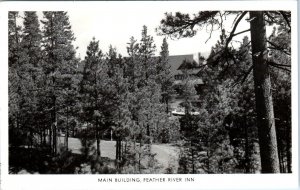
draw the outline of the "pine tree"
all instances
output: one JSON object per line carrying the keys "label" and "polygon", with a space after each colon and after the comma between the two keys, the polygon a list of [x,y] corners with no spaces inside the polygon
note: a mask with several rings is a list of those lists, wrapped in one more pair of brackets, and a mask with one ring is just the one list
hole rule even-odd
{"label": "pine tree", "polygon": [[17,66],[17,64],[19,57],[20,47],[20,43],[22,38],[21,33],[21,27],[17,25],[17,21],[19,17],[19,12],[14,11],[10,11],[9,13],[8,11],[8,31],[9,49],[9,66]]}
{"label": "pine tree", "polygon": [[106,94],[107,94],[108,71],[107,66],[104,59],[102,51],[99,48],[99,41],[96,41],[94,37],[87,48],[87,54],[85,58],[85,64],[83,73],[83,77],[80,85],[81,85],[82,100],[85,118],[85,122],[86,121],[90,123],[94,126],[95,135],[97,144],[96,156],[99,157],[101,156],[100,147],[100,130],[103,130],[104,125],[105,121],[105,115],[104,111],[108,111]]}
{"label": "pine tree", "polygon": [[169,113],[169,101],[171,100],[173,92],[173,88],[172,85],[174,81],[174,76],[172,76],[169,63],[169,58],[168,60],[169,55],[168,44],[166,38],[164,38],[163,41],[160,54],[159,61],[156,67],[157,83],[161,85],[162,98],[162,102],[166,105],[166,113]]}
{"label": "pine tree", "polygon": [[141,62],[142,72],[143,72],[139,82],[139,92],[137,95],[142,97],[140,102],[142,110],[143,115],[140,115],[140,122],[142,126],[147,128],[143,129],[146,136],[148,142],[152,142],[151,138],[152,134],[155,129],[155,118],[156,112],[160,112],[160,96],[159,98],[161,86],[155,82],[156,76],[155,77],[156,72],[155,71],[157,64],[157,60],[155,60],[154,56],[156,49],[153,38],[152,36],[148,35],[148,30],[146,26],[143,26],[141,38],[139,48],[140,64]]}
{"label": "pine tree", "polygon": [[24,98],[26,98],[26,105],[27,109],[22,112],[26,113],[26,117],[29,122],[29,126],[31,147],[33,143],[34,133],[39,134],[41,143],[43,129],[39,127],[40,125],[38,124],[40,121],[38,109],[39,107],[43,107],[43,104],[39,104],[39,97],[42,91],[41,87],[42,87],[41,83],[42,81],[43,75],[41,67],[41,43],[42,37],[41,32],[39,26],[39,21],[36,12],[24,12],[24,21],[23,38],[21,44],[23,56],[25,58],[22,65],[24,73],[24,77],[22,79],[23,86],[26,86],[27,90],[27,94],[23,94]]}
{"label": "pine tree", "polygon": [[260,146],[260,150],[262,166],[262,172],[265,173],[271,172],[272,173],[280,173],[279,165],[277,145],[275,123],[273,103],[271,89],[271,84],[269,71],[269,67],[267,61],[267,53],[266,32],[264,14],[262,11],[254,11],[250,13],[250,18],[255,18],[253,22],[250,23],[251,33],[252,54],[254,82],[256,102],[256,107]]}
{"label": "pine tree", "polygon": [[139,57],[138,53],[139,49],[139,45],[133,36],[132,38],[131,36],[129,44],[128,42],[127,45],[127,52],[129,57],[126,59],[125,70],[125,76],[127,77],[130,84],[129,90],[134,93],[137,87],[137,83],[138,79],[141,75],[141,67],[139,61]]}
{"label": "pine tree", "polygon": [[130,123],[131,125],[131,114],[129,110],[129,96],[130,98],[129,85],[128,80],[125,78],[123,60],[120,55],[117,57],[116,49],[110,46],[109,51],[107,58],[108,63],[109,87],[109,94],[111,94],[110,105],[112,112],[113,123],[114,125],[113,130],[116,140],[116,155],[117,169],[121,161],[121,160],[126,161],[126,146],[125,149],[122,153],[122,141],[125,140],[126,145],[128,139],[130,139],[131,128]]}
{"label": "pine tree", "polygon": [[10,138],[10,144],[14,144],[18,142],[17,137],[17,133],[20,129],[21,125],[21,99],[22,97],[20,80],[21,82],[20,74],[21,56],[21,45],[20,47],[21,39],[21,27],[17,25],[17,20],[19,16],[19,13],[11,10],[8,14],[8,45],[9,43],[8,50],[8,61],[9,71],[8,75],[9,79],[8,78],[9,102],[9,121],[10,137],[15,136],[15,138]]}
{"label": "pine tree", "polygon": [[291,145],[292,145],[291,140],[291,75],[290,71],[291,61],[291,34],[289,31],[289,27],[282,18],[280,20],[281,24],[276,29],[275,26],[273,32],[267,42],[271,45],[269,48],[269,58],[272,63],[281,63],[275,67],[271,68],[270,73],[271,81],[273,89],[274,110],[277,139],[280,168],[281,174],[286,172],[291,173],[292,171],[291,154],[292,156]]}
{"label": "pine tree", "polygon": [[142,69],[142,73],[141,79],[139,82],[139,86],[147,85],[147,81],[152,80],[155,75],[155,72],[156,62],[154,58],[154,54],[156,50],[156,45],[155,47],[154,41],[152,36],[148,35],[148,30],[146,26],[143,26],[141,38],[139,45],[139,56]]}
{"label": "pine tree", "polygon": [[57,133],[58,128],[57,124],[58,118],[58,112],[65,107],[65,103],[66,97],[71,96],[70,91],[72,91],[71,87],[73,82],[72,77],[76,69],[77,64],[77,60],[75,56],[76,53],[72,43],[75,39],[72,31],[67,12],[58,11],[56,12],[49,12],[45,11],[47,12],[43,12],[44,16],[44,20],[42,20],[43,26],[43,58],[44,56],[43,65],[43,69],[46,76],[46,96],[48,97],[49,105],[48,109],[50,110],[51,114],[51,126],[49,126],[51,130],[50,136],[52,136],[52,144],[51,142],[53,153],[56,154],[57,152]]}
{"label": "pine tree", "polygon": [[146,25],[142,30],[142,35],[140,43],[138,45],[134,39],[135,38],[131,38],[128,48],[128,52],[129,56],[126,61],[126,76],[128,79],[131,96],[129,100],[129,111],[131,112],[133,133],[132,134],[134,141],[138,141],[140,145],[138,149],[134,149],[137,155],[138,171],[141,172],[141,160],[145,157],[151,156],[151,143],[158,140],[158,132],[163,124],[168,125],[168,119],[166,119],[165,107],[161,103],[161,86],[156,82],[157,76],[157,60],[154,56],[156,48],[154,44],[153,37],[148,34]]}

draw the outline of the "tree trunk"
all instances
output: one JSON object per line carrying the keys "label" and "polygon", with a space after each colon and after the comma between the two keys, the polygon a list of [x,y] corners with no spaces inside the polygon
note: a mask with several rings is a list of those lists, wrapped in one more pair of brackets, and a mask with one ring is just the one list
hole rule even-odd
{"label": "tree trunk", "polygon": [[125,140],[125,144],[123,154],[124,156],[127,152],[127,140]]}
{"label": "tree trunk", "polygon": [[273,105],[271,89],[271,85],[267,59],[266,32],[265,26],[264,15],[262,11],[250,11],[250,19],[252,20],[250,24],[251,34],[252,52],[254,83],[256,104],[257,120],[261,159],[262,173],[280,173],[279,164],[277,146],[275,125]]}
{"label": "tree trunk", "polygon": [[41,147],[42,147],[43,141],[43,129],[40,129],[39,136],[40,138],[38,146]]}
{"label": "tree trunk", "polygon": [[33,130],[34,129],[30,128],[30,132],[29,136],[30,140],[30,149],[34,148],[33,147],[33,137],[34,139],[33,134]]}
{"label": "tree trunk", "polygon": [[75,135],[75,123],[72,127],[72,136],[74,139]]}
{"label": "tree trunk", "polygon": [[[53,96],[53,119],[52,117],[53,125],[53,154],[56,155],[57,151],[57,127],[56,112],[56,98],[57,97]],[[53,84],[55,84],[54,81]]]}
{"label": "tree trunk", "polygon": [[52,130],[53,132],[52,126],[53,128],[52,124],[51,124],[48,130],[50,131],[48,131],[49,133],[49,138],[48,143],[49,141],[50,152],[52,153],[53,152],[52,147],[53,149],[52,142]]}
{"label": "tree trunk", "polygon": [[291,136],[291,125],[288,123],[286,135],[286,147],[287,163],[287,169],[288,171],[286,172],[291,173],[292,173],[292,151]]}
{"label": "tree trunk", "polygon": [[167,96],[166,101],[166,112],[168,115],[169,111],[169,101]]}
{"label": "tree trunk", "polygon": [[209,143],[210,139],[210,132],[208,129],[208,138],[206,140],[206,144],[207,150],[206,151],[207,161],[206,165],[207,169],[207,173],[211,173],[210,168],[210,141]]}
{"label": "tree trunk", "polygon": [[195,168],[194,157],[194,153],[192,139],[190,143],[191,147],[191,151],[192,163],[192,174],[195,174]]}
{"label": "tree trunk", "polygon": [[[97,137],[97,139],[96,139],[97,148],[96,149],[97,149],[97,156],[100,157],[100,140],[99,140],[99,137]],[[97,132],[98,133],[98,132]],[[98,135],[97,136],[98,136]]]}
{"label": "tree trunk", "polygon": [[245,173],[250,173],[250,158],[249,143],[248,126],[246,120],[247,122],[246,117],[245,115],[243,121],[243,122],[245,130]]}
{"label": "tree trunk", "polygon": [[141,159],[142,153],[142,138],[140,138],[139,152],[138,155],[139,156],[138,161],[138,165],[139,173],[141,173],[141,161],[142,157]]}
{"label": "tree trunk", "polygon": [[118,159],[121,161],[122,149],[122,142],[120,138],[119,136],[119,155],[118,153],[119,157]]}
{"label": "tree trunk", "polygon": [[47,128],[45,124],[45,130],[44,128],[43,135],[44,135],[43,138],[43,145],[46,146],[46,139],[47,133],[46,135]]}
{"label": "tree trunk", "polygon": [[69,110],[67,106],[67,116],[66,121],[67,119],[66,124],[66,129],[65,140],[65,144],[67,151],[68,149],[68,144],[69,130],[69,122],[68,121],[69,117],[68,119],[69,114],[68,116],[69,112],[68,114]]}
{"label": "tree trunk", "polygon": [[99,131],[98,126],[99,128],[98,123],[98,120],[97,118],[96,125],[96,147],[97,157],[100,157],[101,156],[100,145],[100,143]]}
{"label": "tree trunk", "polygon": [[281,144],[278,140],[278,153],[279,159],[280,173],[285,173],[284,165],[282,151],[281,152],[282,146]]}
{"label": "tree trunk", "polygon": [[123,140],[119,139],[119,158],[117,158],[121,161],[122,154],[123,150],[121,149],[123,149],[122,145],[122,141]]}
{"label": "tree trunk", "polygon": [[56,124],[54,124],[53,129],[53,154],[56,155],[57,151],[57,129]]}
{"label": "tree trunk", "polygon": [[119,157],[119,143],[118,138],[117,136],[116,143],[116,159],[118,163]]}
{"label": "tree trunk", "polygon": [[[147,124],[146,129],[146,134],[148,138],[149,138],[148,143],[150,143],[150,128],[149,124]],[[149,122],[149,119],[148,120]]]}
{"label": "tree trunk", "polygon": [[116,160],[118,163],[119,155],[119,141],[117,136],[116,141]]}

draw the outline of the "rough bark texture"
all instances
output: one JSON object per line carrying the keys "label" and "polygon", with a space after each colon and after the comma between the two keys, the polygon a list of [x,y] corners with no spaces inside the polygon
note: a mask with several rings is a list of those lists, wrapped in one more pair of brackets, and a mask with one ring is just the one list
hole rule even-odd
{"label": "rough bark texture", "polygon": [[261,159],[262,173],[280,173],[277,145],[275,126],[273,104],[272,98],[270,77],[268,68],[267,59],[266,36],[266,32],[263,11],[250,11],[251,29],[252,56],[253,66],[254,81],[256,104],[257,119]]}
{"label": "rough bark texture", "polygon": [[[53,116],[52,120],[54,121],[52,121],[53,125],[53,145],[52,143],[53,147],[53,154],[56,155],[57,153],[57,127],[56,112],[56,96],[54,96],[52,97],[53,105],[53,113],[51,114],[53,114],[52,118]],[[55,84],[54,81],[53,84]]]}
{"label": "rough bark texture", "polygon": [[287,145],[286,149],[287,153],[286,151],[287,159],[287,165],[288,173],[292,173],[292,150],[291,135],[291,125],[288,125],[286,135],[286,140],[287,144],[286,147]]}
{"label": "rough bark texture", "polygon": [[68,112],[69,111],[67,106],[67,116],[66,120],[67,118],[66,125],[66,129],[65,140],[65,144],[67,151],[68,149],[68,145],[69,131],[69,124],[68,119],[69,121],[68,115],[69,117]]}
{"label": "rough bark texture", "polygon": [[101,157],[100,144],[100,139],[99,132],[98,123],[97,121],[96,128],[96,147],[97,157]]}

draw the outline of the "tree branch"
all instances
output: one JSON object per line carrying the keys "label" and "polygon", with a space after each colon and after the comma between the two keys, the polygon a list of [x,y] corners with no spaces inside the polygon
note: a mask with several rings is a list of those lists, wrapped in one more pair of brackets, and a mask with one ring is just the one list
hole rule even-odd
{"label": "tree branch", "polygon": [[291,65],[282,64],[274,63],[276,62],[269,61],[269,63],[270,63],[277,66],[284,67],[291,67]]}
{"label": "tree branch", "polygon": [[236,81],[232,87],[236,86],[241,78],[242,77],[244,78],[241,80],[241,84],[243,84],[253,69],[253,64],[249,69],[238,77]]}
{"label": "tree branch", "polygon": [[233,27],[234,25],[234,24],[241,14],[239,12],[233,21],[232,25],[230,26]]}
{"label": "tree branch", "polygon": [[233,34],[233,37],[243,33],[248,32],[251,30],[249,29],[246,30]]}
{"label": "tree branch", "polygon": [[253,64],[248,70],[245,75],[243,79],[242,80],[241,84],[244,83],[244,82],[247,78],[249,74],[250,74],[253,69]]}
{"label": "tree branch", "polygon": [[282,15],[290,29],[289,32],[291,31],[291,27],[290,22],[288,18],[284,12],[283,11],[279,11],[281,15]]}
{"label": "tree branch", "polygon": [[269,14],[268,11],[263,12],[265,13],[265,14],[268,18],[269,19],[271,20],[269,21],[270,20],[266,20],[268,23],[273,22],[274,24],[275,20],[274,17]]}
{"label": "tree branch", "polygon": [[276,68],[281,69],[288,72],[291,72],[291,70],[287,69],[278,65],[281,65],[271,61],[268,61],[268,65],[270,65]]}
{"label": "tree branch", "polygon": [[229,42],[231,41],[234,36],[235,31],[239,23],[242,19],[248,12],[246,11],[244,11],[239,17],[235,23],[233,28],[227,40],[225,45],[225,49],[229,48],[228,47]]}
{"label": "tree branch", "polygon": [[266,41],[274,47],[275,48],[269,47],[268,48],[281,51],[286,54],[289,55],[291,55],[291,53],[286,51],[286,49],[282,47],[281,47],[278,45],[268,40]]}
{"label": "tree branch", "polygon": [[208,38],[205,42],[206,44],[208,40],[212,38],[211,37],[213,30],[213,23],[211,23],[211,27],[210,34]]}
{"label": "tree branch", "polygon": [[222,15],[220,11],[219,13],[221,22],[220,24],[221,32],[223,29],[223,15],[226,13],[223,14]]}
{"label": "tree branch", "polygon": [[165,15],[166,15],[165,19],[161,20],[161,26],[155,30],[160,35],[165,35],[172,36],[172,35],[176,38],[187,37],[191,37],[195,35],[197,31],[193,29],[196,24],[200,27],[212,20],[214,17],[219,11],[203,11],[198,14],[199,15],[194,15],[194,19],[190,19],[188,14],[182,14],[178,12],[174,15],[166,13]]}
{"label": "tree branch", "polygon": [[249,44],[250,46],[251,41],[250,41],[245,45],[246,48]]}
{"label": "tree branch", "polygon": [[267,47],[270,49],[277,50],[282,52],[286,54],[287,55],[291,56],[291,54],[283,49],[279,49],[275,47]]}

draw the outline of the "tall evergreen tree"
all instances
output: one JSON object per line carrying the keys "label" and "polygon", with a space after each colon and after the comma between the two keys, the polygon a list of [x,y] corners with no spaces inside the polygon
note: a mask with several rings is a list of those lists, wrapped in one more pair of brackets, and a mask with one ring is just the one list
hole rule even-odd
{"label": "tall evergreen tree", "polygon": [[273,64],[277,62],[281,64],[277,66],[270,69],[271,82],[274,89],[273,91],[274,99],[274,109],[276,129],[278,145],[278,150],[280,166],[280,171],[284,173],[286,172],[291,173],[292,171],[291,157],[292,153],[291,146],[292,146],[291,139],[291,75],[290,71],[291,63],[291,34],[289,31],[289,26],[285,22],[283,18],[280,19],[281,26],[280,24],[276,29],[275,26],[273,32],[267,41],[270,45],[269,49],[269,58],[272,63]]}
{"label": "tall evergreen tree", "polygon": [[58,112],[65,107],[64,102],[66,98],[66,94],[70,92],[73,81],[72,80],[72,75],[76,69],[77,64],[77,60],[75,56],[75,50],[72,43],[75,39],[71,27],[67,13],[62,11],[53,12],[49,12],[45,11],[47,12],[43,12],[44,16],[44,20],[42,20],[43,25],[43,55],[44,59],[43,66],[44,73],[46,74],[46,96],[48,97],[49,105],[48,109],[50,110],[52,123],[50,127],[52,132],[51,137],[52,135],[52,149],[54,154],[58,153],[57,152],[57,124]]}
{"label": "tall evergreen tree", "polygon": [[155,50],[156,52],[156,47],[154,43],[153,37],[148,34],[148,30],[146,26],[143,26],[142,32],[141,35],[141,39],[139,45],[139,56],[142,69],[142,73],[141,80],[139,81],[141,86],[146,85],[148,80],[153,80],[154,75],[155,77],[155,72],[156,62],[154,58]]}
{"label": "tall evergreen tree", "polygon": [[128,58],[126,59],[125,70],[125,76],[127,77],[130,84],[129,90],[134,93],[137,87],[138,79],[141,75],[141,67],[139,61],[139,57],[138,53],[139,49],[139,45],[134,37],[131,37],[129,43],[127,43],[127,48]]}
{"label": "tall evergreen tree", "polygon": [[166,106],[166,113],[169,113],[169,101],[171,100],[173,92],[173,88],[172,85],[174,81],[174,76],[172,76],[171,69],[170,70],[171,67],[169,63],[169,55],[168,44],[166,38],[164,38],[163,41],[161,48],[160,54],[159,61],[156,67],[157,81],[161,86],[162,100],[162,101]]}
{"label": "tall evergreen tree", "polygon": [[[112,118],[114,126],[112,127],[116,140],[116,154],[117,166],[118,168],[121,161],[125,156],[127,152],[122,151],[122,141],[125,140],[125,144],[130,139],[130,135],[132,131],[131,126],[131,113],[129,110],[130,103],[129,98],[131,94],[129,90],[129,84],[127,78],[125,78],[123,60],[119,54],[118,58],[116,49],[110,46],[109,51],[107,57],[108,64],[109,86],[109,94],[111,94],[111,100],[110,98],[111,103],[110,110],[112,110]],[[125,150],[126,151],[126,147]]]}
{"label": "tall evergreen tree", "polygon": [[137,44],[133,37],[128,45],[128,52],[129,56],[126,62],[126,77],[128,78],[130,94],[129,105],[129,111],[131,112],[132,120],[134,130],[132,135],[134,140],[137,140],[140,144],[139,148],[136,150],[138,161],[138,171],[141,172],[141,162],[142,158],[151,155],[151,144],[153,140],[157,140],[158,137],[157,132],[162,124],[160,122],[164,117],[166,124],[168,120],[165,118],[165,114],[164,106],[160,104],[161,96],[161,84],[157,83],[157,60],[154,56],[156,49],[152,36],[148,35],[147,28],[148,27],[144,26],[142,32],[140,43]]}
{"label": "tall evergreen tree", "polygon": [[[21,86],[20,82],[21,80],[20,76],[21,74],[20,70],[21,60],[21,45],[20,47],[21,39],[21,27],[17,25],[17,20],[19,16],[19,13],[11,10],[8,14],[8,64],[9,70],[8,77],[9,105],[9,116],[10,144],[15,144],[17,137],[17,132],[21,126],[21,96],[22,98],[21,90]],[[15,138],[11,137],[15,136]]]}
{"label": "tall evergreen tree", "polygon": [[262,166],[262,172],[267,173],[267,172],[276,173],[280,173],[279,165],[277,144],[274,112],[272,95],[271,90],[271,83],[270,78],[269,67],[267,59],[268,54],[267,51],[266,30],[265,26],[264,13],[261,11],[250,11],[250,18],[255,18],[250,24],[251,34],[252,54],[253,68],[254,82],[256,102],[256,107],[258,127],[258,132],[260,144],[260,150]]}
{"label": "tall evergreen tree", "polygon": [[34,132],[40,135],[40,139],[42,139],[42,135],[43,129],[39,127],[41,121],[38,109],[44,106],[39,100],[39,96],[41,96],[43,91],[41,82],[42,84],[43,75],[41,67],[41,42],[42,38],[39,21],[36,12],[24,12],[24,21],[23,38],[21,43],[21,47],[23,52],[24,61],[22,65],[25,75],[22,79],[22,84],[23,82],[27,89],[27,94],[23,94],[23,97],[26,98],[26,105],[27,109],[22,111],[26,113],[26,117],[29,121],[30,140],[32,146],[34,136]]}
{"label": "tall evergreen tree", "polygon": [[87,54],[85,58],[85,64],[83,73],[83,77],[80,86],[81,84],[82,101],[85,114],[85,120],[90,123],[94,126],[95,135],[97,143],[97,148],[96,153],[99,158],[101,156],[100,147],[100,130],[104,130],[103,129],[105,122],[105,115],[104,111],[108,110],[107,103],[107,97],[108,73],[108,69],[104,59],[102,51],[99,48],[99,41],[96,41],[94,37],[87,48]]}

